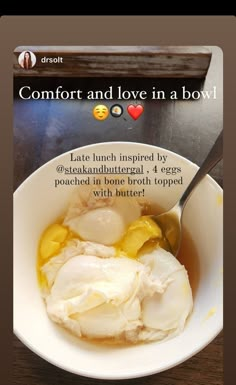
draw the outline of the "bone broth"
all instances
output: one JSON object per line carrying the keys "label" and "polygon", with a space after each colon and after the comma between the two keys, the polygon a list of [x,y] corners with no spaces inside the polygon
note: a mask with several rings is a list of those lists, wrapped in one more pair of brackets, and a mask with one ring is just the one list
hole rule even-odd
{"label": "bone broth", "polygon": [[[199,282],[200,276],[200,265],[199,258],[196,247],[192,238],[185,226],[183,226],[182,239],[180,249],[177,258],[182,265],[184,265],[188,273],[190,283],[192,290],[193,297],[195,297],[197,290]],[[166,211],[159,206],[155,204],[149,206],[146,206],[143,211],[143,215],[150,215],[152,214],[157,215],[162,213]]]}

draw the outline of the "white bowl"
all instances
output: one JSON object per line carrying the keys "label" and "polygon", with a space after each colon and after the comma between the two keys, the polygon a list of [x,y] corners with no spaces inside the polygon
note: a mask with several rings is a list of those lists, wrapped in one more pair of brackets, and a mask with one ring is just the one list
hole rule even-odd
{"label": "white bowl", "polygon": [[[35,353],[49,362],[70,372],[89,377],[104,379],[124,379],[144,376],[163,371],[179,364],[197,353],[213,340],[222,329],[223,321],[223,281],[222,272],[223,266],[222,189],[209,175],[204,179],[193,193],[184,211],[184,223],[196,245],[200,261],[200,281],[194,301],[194,310],[182,334],[167,341],[128,346],[106,346],[83,341],[74,337],[65,330],[49,320],[39,289],[36,273],[37,244],[42,231],[62,213],[75,186],[66,186],[54,187],[54,179],[64,175],[56,171],[56,167],[60,165],[76,167],[82,164],[70,161],[70,151],[52,160],[33,173],[17,190],[14,195],[14,331],[18,338]],[[138,190],[145,188],[145,197],[167,209],[173,205],[196,172],[198,167],[186,159],[167,150],[146,144],[123,142],[112,142],[86,146],[72,151],[75,155],[95,153],[101,155],[113,153],[118,156],[120,152],[131,155],[156,153],[169,156],[166,165],[182,167],[183,184],[164,188],[159,185],[137,186]],[[150,179],[161,174],[154,174],[152,170],[155,165],[162,166],[159,161],[144,163],[145,171],[149,170]],[[126,166],[131,164],[125,163],[105,162],[109,166],[119,165]],[[95,162],[91,162],[91,166],[95,166]]]}

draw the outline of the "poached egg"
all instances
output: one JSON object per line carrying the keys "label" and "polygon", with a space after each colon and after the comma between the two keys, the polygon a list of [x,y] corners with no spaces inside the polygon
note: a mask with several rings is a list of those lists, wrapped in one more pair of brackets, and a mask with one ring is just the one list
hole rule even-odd
{"label": "poached egg", "polygon": [[[103,258],[104,246],[98,244],[94,246],[93,255],[86,254],[90,246],[85,242],[76,241],[77,245],[65,247],[61,254],[55,257],[43,266],[43,271],[48,281],[49,290],[45,297],[47,309],[50,318],[71,331],[78,336],[93,339],[103,339],[112,338],[116,340],[132,342],[158,340],[176,335],[183,330],[186,320],[192,309],[193,303],[191,290],[186,270],[171,254],[163,249],[158,248],[136,260],[125,257],[112,256],[114,252],[113,248],[107,247],[107,253]],[[74,256],[77,247],[79,253]],[[80,254],[81,247],[85,254]]]}

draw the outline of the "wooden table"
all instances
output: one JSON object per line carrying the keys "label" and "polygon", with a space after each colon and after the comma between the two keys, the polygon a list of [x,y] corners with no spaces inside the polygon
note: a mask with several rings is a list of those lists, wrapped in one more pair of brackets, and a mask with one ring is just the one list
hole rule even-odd
{"label": "wooden table", "polygon": [[[179,80],[153,79],[108,79],[104,80],[94,79],[78,79],[81,88],[92,88],[92,84],[97,88],[120,84],[124,87],[133,89],[156,86],[161,89],[170,89],[179,88],[184,84],[188,87],[194,89],[217,87],[217,100],[181,101],[157,101],[147,100],[143,102],[145,113],[135,122],[125,113],[119,118],[110,117],[102,122],[94,120],[91,111],[96,102],[82,101],[25,101],[15,98],[14,109],[14,152],[15,162],[14,187],[16,188],[35,170],[47,161],[64,152],[91,143],[109,141],[134,141],[148,143],[166,148],[182,155],[194,162],[200,164],[222,128],[223,115],[222,96],[222,59],[219,52],[213,51],[212,60],[208,74],[204,84],[198,79]],[[145,378],[123,381],[123,383],[158,385],[223,385],[222,353],[223,338],[221,333],[215,340],[202,351],[186,362],[168,371]],[[38,357],[23,345],[18,339],[14,336],[14,384],[18,385],[85,384],[103,384],[103,381],[79,377],[63,371],[55,367]],[[25,79],[21,77],[16,80],[16,87],[29,84],[36,89],[61,83],[66,88],[75,87],[75,79],[65,79],[64,84],[61,79],[54,79],[48,78],[44,84],[40,78]],[[222,162],[210,173],[222,186]],[[107,105],[111,106],[115,102],[107,101]],[[123,102],[124,109],[129,102]],[[118,383],[109,380],[107,383]]]}

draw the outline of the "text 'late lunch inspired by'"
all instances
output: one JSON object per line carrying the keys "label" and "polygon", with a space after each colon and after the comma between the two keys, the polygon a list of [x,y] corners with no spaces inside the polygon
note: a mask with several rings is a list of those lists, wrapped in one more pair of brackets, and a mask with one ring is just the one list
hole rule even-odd
{"label": "text 'late lunch inspired by'", "polygon": [[[91,186],[96,186],[96,191],[93,193],[101,197],[109,197],[113,195],[128,197],[145,197],[145,186],[150,185],[157,185],[168,188],[183,184],[183,180],[182,169],[180,165],[168,165],[168,155],[161,154],[160,152],[152,152],[148,154],[142,154],[138,153],[134,154],[118,153],[96,154],[94,151],[91,155],[82,153],[77,156],[72,151],[68,155],[68,164],[58,164],[56,167],[57,176],[54,180],[54,185],[56,188],[69,185],[80,186],[84,185]],[[124,189],[120,189],[121,185]]]}

